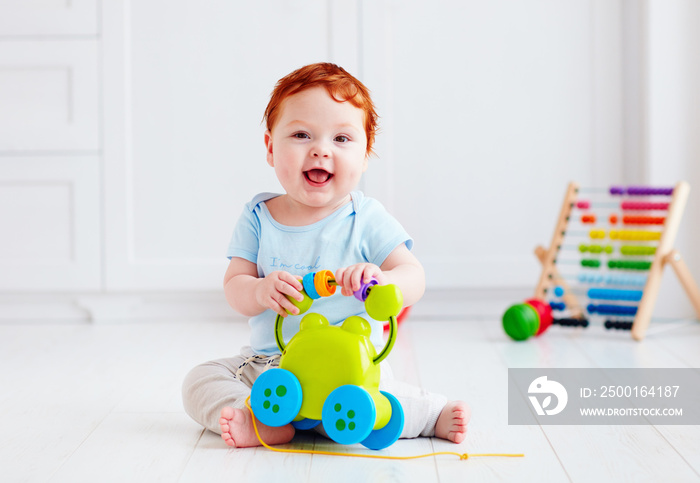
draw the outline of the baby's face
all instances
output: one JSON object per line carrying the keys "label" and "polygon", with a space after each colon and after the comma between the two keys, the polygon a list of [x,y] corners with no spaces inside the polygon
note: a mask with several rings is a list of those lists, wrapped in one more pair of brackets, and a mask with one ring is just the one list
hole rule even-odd
{"label": "baby's face", "polygon": [[303,91],[288,98],[283,103],[281,113],[271,132],[265,134],[268,163],[275,168],[276,175],[289,197],[295,202],[307,207],[335,209],[349,200],[349,194],[357,185],[367,166],[366,146],[367,140],[364,128],[364,112],[349,102],[336,102],[322,86]]}

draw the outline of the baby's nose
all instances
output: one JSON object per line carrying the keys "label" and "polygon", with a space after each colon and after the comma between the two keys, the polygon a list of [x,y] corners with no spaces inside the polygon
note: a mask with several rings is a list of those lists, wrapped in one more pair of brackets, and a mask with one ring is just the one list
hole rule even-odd
{"label": "baby's nose", "polygon": [[329,157],[330,155],[330,150],[326,144],[327,143],[319,142],[314,145],[311,152],[313,157]]}

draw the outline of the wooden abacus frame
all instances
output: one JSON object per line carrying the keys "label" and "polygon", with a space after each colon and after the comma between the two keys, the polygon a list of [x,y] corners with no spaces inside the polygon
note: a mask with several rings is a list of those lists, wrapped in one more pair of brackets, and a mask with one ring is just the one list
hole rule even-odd
{"label": "wooden abacus frame", "polygon": [[[647,278],[632,326],[631,333],[633,339],[642,340],[646,334],[657,297],[664,268],[667,263],[671,265],[695,309],[696,315],[700,320],[700,290],[679,252],[673,248],[683,212],[688,196],[690,188],[687,182],[679,182],[674,188],[659,241]],[[563,241],[570,218],[578,196],[579,186],[572,181],[568,186],[556,226],[549,247],[538,246],[534,251],[542,266],[542,271],[535,292],[535,297],[544,300],[547,285],[551,284],[551,279],[556,278],[564,290],[563,301],[570,308],[572,317],[583,317],[583,312],[577,298],[571,291],[564,280],[560,277],[555,263],[556,257]]]}

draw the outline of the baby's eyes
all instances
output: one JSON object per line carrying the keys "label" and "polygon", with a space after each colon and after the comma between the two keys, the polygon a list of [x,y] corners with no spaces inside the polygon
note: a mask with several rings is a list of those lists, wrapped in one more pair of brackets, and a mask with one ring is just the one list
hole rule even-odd
{"label": "baby's eyes", "polygon": [[[334,142],[343,143],[349,142],[350,140],[349,136],[343,135],[336,135],[338,136],[334,137]],[[310,137],[308,133],[304,132],[297,132],[292,134],[292,137],[298,139],[310,139]]]}

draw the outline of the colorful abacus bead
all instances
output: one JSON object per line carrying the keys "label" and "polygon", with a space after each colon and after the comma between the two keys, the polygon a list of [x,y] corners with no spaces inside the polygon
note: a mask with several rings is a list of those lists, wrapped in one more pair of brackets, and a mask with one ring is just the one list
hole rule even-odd
{"label": "colorful abacus bead", "polygon": [[553,319],[553,325],[559,325],[565,327],[581,327],[586,328],[590,325],[588,319],[583,318],[571,317],[566,318]]}
{"label": "colorful abacus bead", "polygon": [[596,259],[582,259],[580,262],[582,267],[595,268],[599,268],[601,264],[601,261]]}
{"label": "colorful abacus bead", "polygon": [[627,256],[650,256],[656,254],[656,247],[652,246],[636,245],[624,245],[620,247],[620,254]]}
{"label": "colorful abacus bead", "polygon": [[661,188],[642,186],[631,186],[627,188],[627,194],[631,196],[651,196],[658,195],[669,196],[673,194],[673,188]]}
{"label": "colorful abacus bead", "polygon": [[362,282],[361,288],[354,292],[354,296],[360,301],[363,302],[366,300],[370,290],[373,286],[378,284],[378,282],[374,277],[368,282]]}
{"label": "colorful abacus bead", "polygon": [[641,270],[639,271],[649,270],[653,262],[646,261],[632,260],[610,260],[606,263],[609,269],[626,270]]}
{"label": "colorful abacus bead", "polygon": [[329,270],[321,270],[314,275],[314,286],[317,292],[321,297],[325,297],[330,296],[334,294],[336,290],[336,285],[332,285],[330,281],[334,281],[334,277],[333,273]]}
{"label": "colorful abacus bead", "polygon": [[643,294],[643,290],[626,290],[603,288],[590,288],[587,292],[588,299],[609,300],[632,301],[637,302],[641,300]]}
{"label": "colorful abacus bead", "polygon": [[654,210],[668,210],[669,206],[669,203],[661,202],[647,202],[629,201],[625,201],[621,203],[621,208],[624,210],[639,210],[643,211]]}
{"label": "colorful abacus bead", "polygon": [[604,324],[605,329],[612,330],[610,329],[617,330],[631,330],[633,325],[633,321],[619,321],[607,319]]}
{"label": "colorful abacus bead", "polygon": [[626,225],[663,225],[665,221],[665,217],[640,216],[632,215],[624,215],[622,221],[622,223]]}
{"label": "colorful abacus bead", "polygon": [[317,291],[315,285],[315,272],[311,272],[303,276],[302,283],[305,291],[311,299],[315,300],[320,298],[321,296]]}
{"label": "colorful abacus bead", "polygon": [[662,232],[651,231],[629,230],[610,230],[610,238],[613,239],[625,240],[640,241],[648,241],[659,240]]}
{"label": "colorful abacus bead", "polygon": [[600,304],[598,305],[590,303],[592,304],[588,304],[586,308],[589,314],[594,314],[620,316],[632,316],[636,315],[637,310],[636,306],[619,305],[605,304]]}
{"label": "colorful abacus bead", "polygon": [[593,273],[583,273],[579,274],[577,278],[579,282],[583,283],[598,284],[602,283],[604,280],[603,274]]}
{"label": "colorful abacus bead", "polygon": [[550,309],[558,311],[562,311],[566,309],[566,304],[563,302],[555,302],[553,301],[549,303]]}

